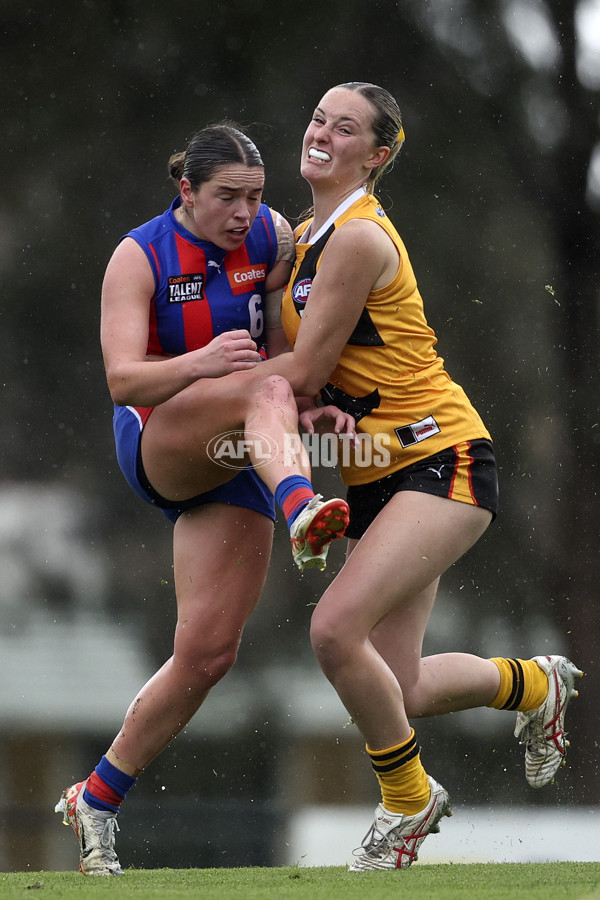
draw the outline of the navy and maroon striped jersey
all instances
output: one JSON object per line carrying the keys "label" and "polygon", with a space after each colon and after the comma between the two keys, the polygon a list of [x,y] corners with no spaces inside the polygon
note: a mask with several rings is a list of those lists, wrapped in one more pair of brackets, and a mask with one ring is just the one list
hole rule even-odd
{"label": "navy and maroon striped jersey", "polygon": [[148,354],[179,355],[205,346],[218,334],[231,329],[247,329],[257,344],[261,345],[264,329],[265,278],[275,263],[277,252],[277,241],[270,208],[262,204],[244,244],[234,251],[226,251],[209,242],[198,239],[175,219],[174,211],[181,201],[178,196],[163,214],[132,230],[125,237],[133,238],[145,252],[153,271],[156,288],[150,310]]}

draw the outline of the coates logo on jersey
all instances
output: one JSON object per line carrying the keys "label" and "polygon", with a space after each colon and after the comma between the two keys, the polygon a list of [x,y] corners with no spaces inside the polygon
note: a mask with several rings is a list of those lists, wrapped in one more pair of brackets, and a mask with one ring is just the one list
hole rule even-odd
{"label": "coates logo on jersey", "polygon": [[295,308],[299,315],[302,316],[304,311],[305,305],[309,295],[312,285],[312,279],[308,278],[304,278],[295,283],[292,288],[292,297]]}
{"label": "coates logo on jersey", "polygon": [[234,295],[245,293],[249,291],[255,291],[257,282],[263,282],[266,277],[266,263],[258,263],[260,264],[249,265],[228,271],[228,276],[231,289]]}

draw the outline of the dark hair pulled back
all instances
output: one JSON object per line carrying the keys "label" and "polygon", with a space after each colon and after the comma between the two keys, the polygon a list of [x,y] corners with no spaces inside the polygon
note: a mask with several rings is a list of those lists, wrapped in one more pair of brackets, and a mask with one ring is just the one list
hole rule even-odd
{"label": "dark hair pulled back", "polygon": [[182,177],[188,178],[193,191],[197,191],[203,183],[211,179],[218,168],[228,164],[237,163],[252,167],[265,168],[256,144],[234,123],[226,121],[208,126],[200,130],[192,137],[186,150],[173,154],[170,158],[168,164],[169,175],[178,187]]}

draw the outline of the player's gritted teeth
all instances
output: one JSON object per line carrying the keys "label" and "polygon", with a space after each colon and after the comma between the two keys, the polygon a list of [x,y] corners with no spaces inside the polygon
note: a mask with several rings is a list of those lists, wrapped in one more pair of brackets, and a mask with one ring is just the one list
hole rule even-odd
{"label": "player's gritted teeth", "polygon": [[325,162],[331,161],[331,157],[327,152],[310,147],[308,151],[308,155],[310,159],[315,160],[319,160]]}

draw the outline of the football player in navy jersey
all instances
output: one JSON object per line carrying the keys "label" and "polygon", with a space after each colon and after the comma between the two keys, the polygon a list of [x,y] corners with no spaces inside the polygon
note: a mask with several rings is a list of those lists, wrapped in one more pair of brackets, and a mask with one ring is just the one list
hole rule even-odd
{"label": "football player in navy jersey", "polygon": [[[210,691],[234,664],[244,626],[260,597],[270,557],[276,503],[282,509],[290,529],[293,557],[299,569],[324,568],[329,542],[342,536],[349,519],[346,501],[335,498],[326,502],[312,490],[308,458],[298,439],[298,411],[290,385],[282,376],[261,370],[262,351],[276,355],[285,345],[279,317],[281,294],[292,267],[294,244],[289,223],[262,202],[264,167],[257,148],[244,132],[229,122],[205,128],[194,136],[185,152],[172,156],[168,169],[179,191],[168,211],[124,235],[109,262],[103,284],[101,338],[108,384],[114,404],[114,428],[119,465],[132,489],[174,522],[174,575],[178,614],[173,655],[135,697],[118,735],[89,778],[64,791],[56,808],[76,833],[80,847],[80,872],[104,876],[123,874],[115,849],[116,817],[123,799],[142,771],[192,718]],[[353,433],[354,419],[332,407],[333,426],[341,433]]]}

